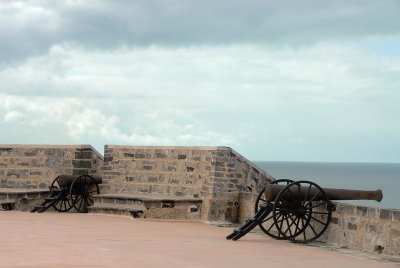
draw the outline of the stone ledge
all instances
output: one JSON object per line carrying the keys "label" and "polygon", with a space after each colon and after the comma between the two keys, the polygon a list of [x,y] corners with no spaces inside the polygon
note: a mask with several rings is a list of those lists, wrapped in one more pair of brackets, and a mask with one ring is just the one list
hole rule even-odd
{"label": "stone ledge", "polygon": [[38,189],[32,189],[28,188],[22,189],[24,188],[19,189],[9,188],[0,188],[0,194],[25,194],[48,193],[49,191],[50,190]]}
{"label": "stone ledge", "polygon": [[2,205],[3,204],[12,204],[16,203],[16,200],[14,199],[3,199],[5,200],[0,200],[0,204]]}
{"label": "stone ledge", "polygon": [[183,150],[181,149],[188,150],[194,150],[192,149],[201,150],[223,150],[228,151],[232,149],[230,147],[218,146],[138,146],[118,145],[106,145],[105,149],[120,148],[139,149],[158,149],[160,148],[170,150],[176,149]]}
{"label": "stone ledge", "polygon": [[150,195],[152,196],[146,195],[141,195],[130,193],[121,193],[117,194],[104,194],[96,195],[93,197],[100,198],[122,199],[134,200],[145,201],[166,201],[185,202],[202,202],[202,199],[190,197],[165,196],[161,195]]}
{"label": "stone ledge", "polygon": [[90,205],[90,209],[111,209],[120,210],[137,211],[143,211],[145,208],[141,206],[124,204],[105,204],[101,203],[103,204],[98,204],[91,206]]}
{"label": "stone ledge", "polygon": [[358,216],[374,219],[381,219],[395,221],[400,221],[400,210],[396,209],[380,208],[381,207],[366,206],[346,203],[336,202],[332,202],[335,206],[336,210],[333,212],[336,214],[345,214],[349,215]]}

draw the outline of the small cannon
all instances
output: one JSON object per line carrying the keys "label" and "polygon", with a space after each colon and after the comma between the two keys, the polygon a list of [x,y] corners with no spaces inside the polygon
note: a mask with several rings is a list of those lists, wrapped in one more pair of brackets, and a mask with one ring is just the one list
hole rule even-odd
{"label": "small cannon", "polygon": [[375,200],[380,202],[383,196],[381,190],[372,191],[368,191],[341,189],[323,188],[312,182],[308,181],[295,181],[283,179],[274,181],[266,186],[259,194],[256,200],[255,207],[255,216],[247,221],[244,225],[225,238],[232,240],[238,240],[258,225],[264,233],[274,238],[279,239],[289,240],[293,242],[304,243],[310,242],[321,236],[325,231],[330,223],[332,212],[335,208],[330,200]]}
{"label": "small cannon", "polygon": [[43,212],[51,207],[60,212],[67,212],[73,207],[79,212],[85,213],[88,212],[88,207],[94,204],[93,195],[100,193],[98,185],[102,183],[102,178],[98,176],[84,175],[58,175],[53,181],[49,188],[49,195],[42,204],[34,208],[31,212]]}

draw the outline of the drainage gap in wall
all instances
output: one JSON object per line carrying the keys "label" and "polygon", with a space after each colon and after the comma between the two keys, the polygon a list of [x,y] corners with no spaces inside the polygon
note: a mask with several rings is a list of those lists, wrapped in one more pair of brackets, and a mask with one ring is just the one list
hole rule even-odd
{"label": "drainage gap in wall", "polygon": [[172,201],[162,201],[162,208],[172,208],[176,205],[174,205],[175,202],[171,200]]}
{"label": "drainage gap in wall", "polygon": [[375,245],[374,252],[379,253],[377,254],[382,254],[384,247],[383,247],[380,245]]}

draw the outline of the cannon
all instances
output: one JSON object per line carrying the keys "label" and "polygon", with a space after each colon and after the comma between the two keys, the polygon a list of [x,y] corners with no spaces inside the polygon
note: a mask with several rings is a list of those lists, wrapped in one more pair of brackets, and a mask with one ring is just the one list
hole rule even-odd
{"label": "cannon", "polygon": [[266,186],[258,195],[254,206],[255,216],[250,219],[242,226],[231,233],[226,238],[230,240],[238,240],[257,226],[266,234],[276,239],[287,240],[298,243],[308,243],[320,237],[328,227],[335,207],[330,200],[374,200],[379,202],[383,199],[382,190],[368,191],[343,189],[323,188],[311,181],[295,181],[283,179],[274,181]]}
{"label": "cannon", "polygon": [[49,195],[41,205],[35,207],[31,212],[43,212],[52,207],[57,211],[62,212],[66,212],[70,210],[74,207],[78,212],[84,213],[88,212],[88,207],[94,204],[93,195],[100,193],[99,186],[102,182],[102,178],[98,176],[84,175],[58,175],[53,181],[49,187]]}

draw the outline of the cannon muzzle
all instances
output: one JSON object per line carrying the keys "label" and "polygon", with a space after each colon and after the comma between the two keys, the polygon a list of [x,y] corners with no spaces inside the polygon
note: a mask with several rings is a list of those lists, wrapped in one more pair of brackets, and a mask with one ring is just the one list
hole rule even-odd
{"label": "cannon muzzle", "polygon": [[[342,189],[326,188],[322,188],[330,200],[374,200],[380,202],[383,197],[382,191],[380,189],[371,191],[359,190]],[[301,200],[308,201],[312,199],[316,201],[317,200],[323,199],[323,193],[316,187],[312,187],[298,186],[290,191],[286,191],[281,194],[285,195],[282,197],[293,198],[294,195]],[[287,187],[286,185],[268,184],[267,183],[264,195],[267,202],[273,202],[283,188]]]}

